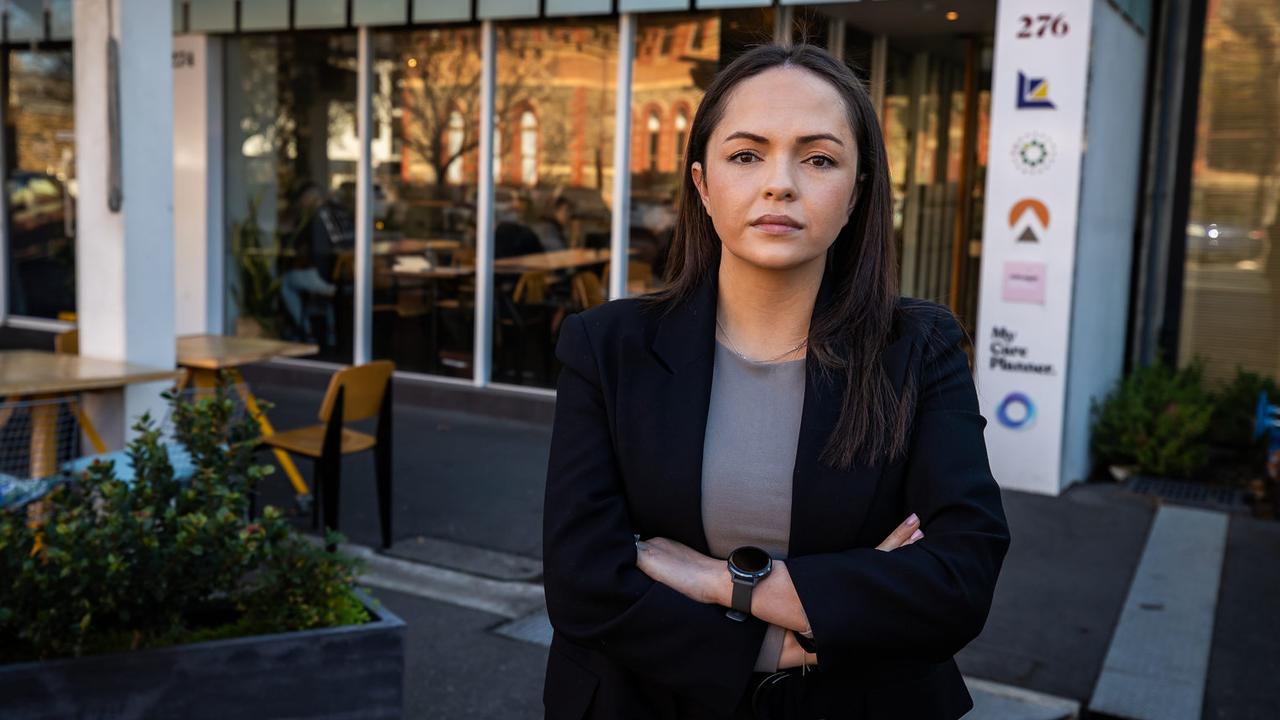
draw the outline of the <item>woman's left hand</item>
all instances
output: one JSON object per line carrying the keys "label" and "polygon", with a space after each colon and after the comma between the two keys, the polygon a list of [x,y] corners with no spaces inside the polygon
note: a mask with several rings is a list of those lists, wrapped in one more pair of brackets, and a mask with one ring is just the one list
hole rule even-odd
{"label": "woman's left hand", "polygon": [[720,604],[724,589],[731,584],[725,561],[706,556],[674,540],[658,537],[637,542],[637,567],[652,579],[665,585],[696,601],[708,604]]}

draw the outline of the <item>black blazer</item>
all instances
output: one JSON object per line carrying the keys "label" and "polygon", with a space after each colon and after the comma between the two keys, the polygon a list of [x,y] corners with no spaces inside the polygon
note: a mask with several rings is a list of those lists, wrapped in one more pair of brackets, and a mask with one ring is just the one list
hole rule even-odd
{"label": "black blazer", "polygon": [[[747,688],[767,624],[754,618],[743,624],[726,618],[724,608],[695,602],[637,570],[633,534],[668,537],[709,555],[700,513],[701,469],[713,366],[717,288],[714,278],[669,313],[635,298],[610,302],[564,320],[557,349],[561,370],[545,497],[543,550],[546,602],[554,633],[544,684],[545,715],[551,720],[729,718]],[[820,462],[821,452],[839,413],[840,379],[827,379],[809,359],[794,479],[788,567],[814,633],[824,677],[833,672],[847,692],[848,718],[957,718],[973,706],[952,656],[983,629],[1009,536],[997,485],[990,472],[974,385],[962,344],[966,336],[949,311],[931,303],[904,299],[899,303],[894,338],[881,359],[896,390],[913,374],[919,390],[906,459],[838,470]],[[921,517],[924,541],[887,554],[873,548],[912,511]],[[824,279],[814,314],[831,298],[830,280]]]}

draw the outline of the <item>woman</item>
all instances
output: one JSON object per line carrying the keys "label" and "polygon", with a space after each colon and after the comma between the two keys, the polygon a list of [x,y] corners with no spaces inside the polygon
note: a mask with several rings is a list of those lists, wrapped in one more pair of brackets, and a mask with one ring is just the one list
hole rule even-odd
{"label": "woman", "polygon": [[845,65],[817,48],[764,46],[738,57],[713,80],[693,120],[665,291],[653,296],[612,302],[565,320],[557,350],[562,366],[546,490],[544,532],[545,589],[553,636],[544,695],[548,719],[843,718],[957,718],[973,706],[952,656],[981,631],[1009,538],[997,485],[989,472],[978,405],[959,324],[948,310],[897,296],[888,171],[880,128],[866,92]]}

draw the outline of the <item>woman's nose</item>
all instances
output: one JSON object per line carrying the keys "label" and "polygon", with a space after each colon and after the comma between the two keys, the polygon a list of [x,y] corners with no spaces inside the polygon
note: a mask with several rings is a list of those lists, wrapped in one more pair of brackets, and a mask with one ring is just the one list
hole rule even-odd
{"label": "woman's nose", "polygon": [[789,162],[775,162],[771,164],[771,170],[764,188],[764,197],[771,199],[792,200],[795,196],[795,188]]}

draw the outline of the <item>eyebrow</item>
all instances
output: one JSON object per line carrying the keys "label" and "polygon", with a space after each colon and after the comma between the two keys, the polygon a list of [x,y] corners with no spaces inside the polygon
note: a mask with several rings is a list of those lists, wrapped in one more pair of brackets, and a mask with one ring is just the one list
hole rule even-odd
{"label": "eyebrow", "polygon": [[[811,143],[821,140],[829,140],[839,145],[843,146],[843,142],[833,134],[827,133],[819,133],[801,136],[796,141],[797,146]],[[738,131],[731,134],[725,138],[725,143],[735,139],[742,138],[749,140],[758,144],[769,145],[769,140],[762,136],[752,133],[744,131]]]}

